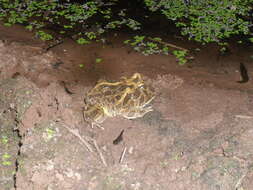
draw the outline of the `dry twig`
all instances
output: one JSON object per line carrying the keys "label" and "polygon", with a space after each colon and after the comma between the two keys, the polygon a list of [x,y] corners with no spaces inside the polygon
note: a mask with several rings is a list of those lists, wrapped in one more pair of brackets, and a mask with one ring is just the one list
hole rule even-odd
{"label": "dry twig", "polygon": [[120,157],[119,162],[120,163],[122,163],[125,156],[125,155],[127,148],[125,147]]}
{"label": "dry twig", "polygon": [[253,116],[243,115],[235,115],[235,117],[243,119],[253,119]]}
{"label": "dry twig", "polygon": [[82,143],[83,144],[87,147],[88,151],[93,152],[92,148],[91,147],[88,142],[81,137],[77,129],[72,129],[64,124],[63,125],[64,127],[75,136],[79,138],[79,139]]}
{"label": "dry twig", "polygon": [[154,39],[150,37],[148,37],[149,40],[162,44],[173,48],[185,51],[189,51],[189,50],[175,45],[170,43],[168,43],[158,40]]}
{"label": "dry twig", "polygon": [[94,140],[92,140],[97,151],[102,161],[102,163],[105,164],[103,165],[107,167],[107,164],[105,159],[97,144],[96,140],[92,139]]}
{"label": "dry twig", "polygon": [[247,172],[243,172],[245,173],[240,177],[235,186],[235,189],[238,190],[239,190],[239,188],[241,185],[243,180],[247,175],[248,171],[245,171]]}

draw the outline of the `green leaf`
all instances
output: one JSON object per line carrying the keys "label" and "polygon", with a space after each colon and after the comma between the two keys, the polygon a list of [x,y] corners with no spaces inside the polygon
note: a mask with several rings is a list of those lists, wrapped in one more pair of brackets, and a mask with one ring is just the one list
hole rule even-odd
{"label": "green leaf", "polygon": [[79,38],[78,40],[77,38],[77,43],[81,45],[88,44],[91,42],[89,41],[84,38]]}
{"label": "green leaf", "polygon": [[4,23],[4,27],[5,26],[9,27],[13,25],[10,23]]}
{"label": "green leaf", "polygon": [[130,40],[126,40],[122,43],[126,44],[129,44]]}
{"label": "green leaf", "polygon": [[37,31],[36,34],[40,39],[44,41],[48,41],[53,39],[53,36],[52,35],[40,30],[41,31]]}
{"label": "green leaf", "polygon": [[26,25],[28,26],[24,27],[30,31],[34,30],[33,29],[33,26],[31,25]]}
{"label": "green leaf", "polygon": [[252,38],[248,38],[250,42],[252,42],[253,44],[253,36]]}

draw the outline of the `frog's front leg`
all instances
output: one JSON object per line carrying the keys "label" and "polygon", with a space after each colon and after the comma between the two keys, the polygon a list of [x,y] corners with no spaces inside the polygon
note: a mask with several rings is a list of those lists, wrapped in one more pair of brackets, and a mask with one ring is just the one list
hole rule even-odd
{"label": "frog's front leg", "polygon": [[99,124],[94,122],[91,123],[91,128],[94,129],[94,125],[95,126],[100,129],[103,130],[105,129]]}
{"label": "frog's front leg", "polygon": [[97,126],[98,128],[105,129],[99,125],[107,118],[107,117],[104,112],[99,106],[95,105],[87,105],[89,106],[85,105],[87,106],[84,109],[83,114],[84,120],[85,120],[89,123],[91,124],[91,128],[94,128],[94,126]]}
{"label": "frog's front leg", "polygon": [[148,107],[136,109],[137,110],[132,110],[127,113],[123,115],[123,117],[129,119],[133,119],[137,118],[142,117],[147,113],[153,111],[153,110],[152,106],[148,106]]}

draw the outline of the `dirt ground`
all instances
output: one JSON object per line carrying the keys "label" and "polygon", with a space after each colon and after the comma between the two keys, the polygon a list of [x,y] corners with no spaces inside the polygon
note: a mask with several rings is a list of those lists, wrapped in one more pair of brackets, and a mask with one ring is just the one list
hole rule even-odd
{"label": "dirt ground", "polygon": [[[191,43],[185,44],[185,40],[171,39],[171,42],[192,50],[195,59],[184,66],[179,66],[173,56],[152,55],[147,57],[133,51],[120,43],[129,36],[119,33],[107,44],[97,43],[81,46],[68,39],[61,44],[47,51],[45,44],[19,26],[7,28],[0,25],[0,190],[148,190],[253,190],[253,87],[252,80],[244,84],[236,83],[240,78],[239,63],[243,62],[247,67],[249,76],[253,76],[253,65],[250,57],[253,47],[244,47],[240,45],[231,48],[229,54],[221,55],[214,44],[206,47]],[[151,82],[156,92],[156,97],[153,102],[154,111],[138,119],[129,120],[119,117],[109,118],[103,124],[104,130],[90,127],[83,119],[82,112],[84,95],[100,79],[116,80],[123,76],[131,76],[135,71],[145,75]],[[123,129],[123,140],[116,145],[112,142],[118,137]],[[97,58],[103,59],[100,63],[96,63]],[[200,51],[193,50],[200,47]]]}

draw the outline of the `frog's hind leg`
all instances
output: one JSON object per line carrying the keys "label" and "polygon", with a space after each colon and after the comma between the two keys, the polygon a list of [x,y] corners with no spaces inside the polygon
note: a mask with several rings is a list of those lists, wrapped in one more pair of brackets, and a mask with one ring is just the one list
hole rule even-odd
{"label": "frog's hind leg", "polygon": [[110,82],[103,80],[102,80],[98,81],[98,82],[93,89],[95,90],[96,89],[103,85],[104,85],[107,86],[105,85],[110,86],[116,86],[122,84],[122,81],[114,82]]}
{"label": "frog's hind leg", "polygon": [[136,85],[134,86],[139,85],[144,83],[144,82],[142,78],[140,73],[136,73],[132,75],[133,76],[128,79],[124,77],[124,80],[127,85]]}
{"label": "frog's hind leg", "polygon": [[132,111],[129,111],[127,114],[123,115],[124,118],[129,119],[133,119],[142,117],[147,113],[153,111],[153,109],[150,105],[149,107],[145,107],[145,109],[140,109]]}

